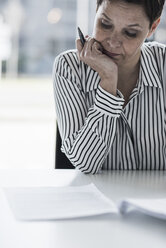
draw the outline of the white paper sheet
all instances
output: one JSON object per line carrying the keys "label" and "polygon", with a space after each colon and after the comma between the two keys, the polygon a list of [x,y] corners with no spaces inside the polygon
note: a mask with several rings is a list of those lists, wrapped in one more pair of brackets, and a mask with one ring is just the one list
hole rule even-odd
{"label": "white paper sheet", "polygon": [[5,188],[4,191],[10,206],[16,218],[20,220],[42,220],[74,218],[79,217],[89,216],[102,214],[109,213],[116,213],[118,212],[117,208],[111,200],[106,197],[97,189],[95,185],[91,184],[90,185],[80,186],[58,187],[45,187]]}
{"label": "white paper sheet", "polygon": [[119,209],[122,214],[124,214],[132,209],[135,209],[148,215],[159,218],[164,219],[166,219],[166,199],[124,199],[126,200],[122,200],[119,205]]}

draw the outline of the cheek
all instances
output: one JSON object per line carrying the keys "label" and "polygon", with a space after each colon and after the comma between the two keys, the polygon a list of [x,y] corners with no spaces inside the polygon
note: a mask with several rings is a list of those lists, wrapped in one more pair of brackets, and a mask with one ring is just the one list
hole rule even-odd
{"label": "cheek", "polygon": [[146,34],[143,33],[141,34],[135,39],[128,42],[127,42],[126,46],[128,51],[128,53],[135,54],[140,51],[142,45],[146,38]]}
{"label": "cheek", "polygon": [[129,42],[127,41],[123,44],[123,48],[126,56],[129,57],[131,57],[135,55],[139,52],[140,52],[140,49],[143,42],[142,40],[140,41],[141,40],[136,40],[133,42],[134,41]]}
{"label": "cheek", "polygon": [[103,33],[100,29],[96,28],[93,30],[93,39],[94,37],[97,41],[101,42],[103,39]]}
{"label": "cheek", "polygon": [[97,22],[96,22],[93,29],[93,35],[92,33],[93,38],[94,38],[101,43],[108,37],[108,32],[104,32],[100,27],[99,23]]}

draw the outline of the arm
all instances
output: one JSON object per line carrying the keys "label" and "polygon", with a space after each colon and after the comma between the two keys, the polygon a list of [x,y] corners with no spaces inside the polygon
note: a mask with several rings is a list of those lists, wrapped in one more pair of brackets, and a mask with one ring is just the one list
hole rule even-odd
{"label": "arm", "polygon": [[84,93],[79,86],[78,81],[72,71],[71,68],[63,56],[56,59],[54,67],[54,87],[57,119],[62,140],[62,150],[73,164],[76,167],[85,173],[97,173],[101,167],[107,155],[115,137],[116,127],[116,121],[120,114],[123,106],[124,100],[109,93],[99,86],[96,93],[96,97],[94,105],[89,110],[87,107]]}

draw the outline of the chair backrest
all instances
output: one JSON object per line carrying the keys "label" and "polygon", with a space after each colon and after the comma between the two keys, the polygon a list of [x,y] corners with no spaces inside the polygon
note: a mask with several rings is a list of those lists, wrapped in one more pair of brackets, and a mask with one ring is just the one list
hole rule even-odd
{"label": "chair backrest", "polygon": [[58,169],[75,169],[75,168],[71,163],[64,153],[61,152],[61,137],[59,132],[58,125],[56,125],[56,145],[55,160],[55,168]]}

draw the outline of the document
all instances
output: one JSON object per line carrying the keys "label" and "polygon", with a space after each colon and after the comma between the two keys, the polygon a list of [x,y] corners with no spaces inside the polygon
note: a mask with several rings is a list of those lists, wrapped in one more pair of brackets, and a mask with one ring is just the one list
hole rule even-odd
{"label": "document", "polygon": [[135,209],[143,213],[148,215],[166,220],[166,198],[162,199],[126,199],[122,200],[119,204],[119,210],[121,214],[124,214],[134,209]]}
{"label": "document", "polygon": [[54,187],[27,187],[5,188],[4,191],[5,194],[10,207],[16,219],[21,220],[49,220],[68,219],[82,217],[105,214],[125,214],[133,210],[136,210],[143,213],[148,215],[166,220],[166,199],[123,199],[116,205],[112,200],[108,198],[93,184],[82,186]]}
{"label": "document", "polygon": [[36,187],[14,188],[5,188],[4,191],[8,201],[11,209],[16,219],[23,220],[40,220],[63,219],[91,216],[96,215],[110,213],[117,213],[117,209],[114,203],[100,192],[94,184],[82,186],[55,187]]}

